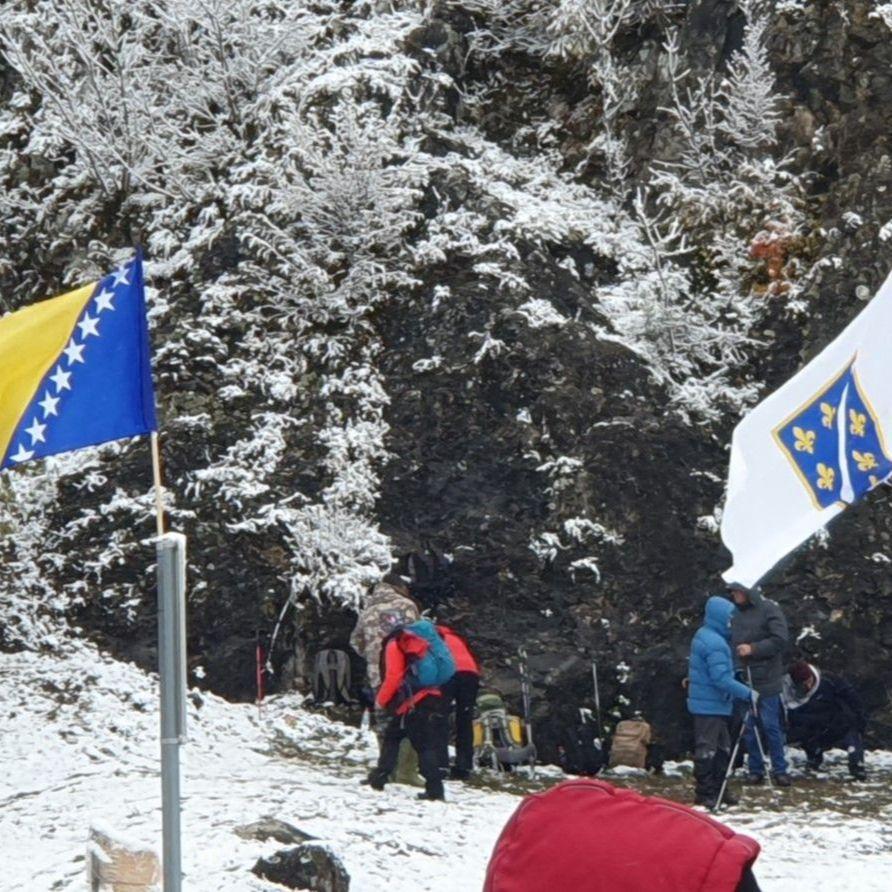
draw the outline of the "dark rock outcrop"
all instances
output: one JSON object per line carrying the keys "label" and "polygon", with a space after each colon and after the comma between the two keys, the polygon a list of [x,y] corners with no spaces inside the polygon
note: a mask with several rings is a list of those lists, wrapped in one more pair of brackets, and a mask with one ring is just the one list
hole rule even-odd
{"label": "dark rock outcrop", "polygon": [[294,848],[283,850],[267,858],[260,859],[252,869],[256,875],[289,888],[307,890],[315,892],[349,892],[350,878],[339,858],[326,847],[318,844],[304,844]]}

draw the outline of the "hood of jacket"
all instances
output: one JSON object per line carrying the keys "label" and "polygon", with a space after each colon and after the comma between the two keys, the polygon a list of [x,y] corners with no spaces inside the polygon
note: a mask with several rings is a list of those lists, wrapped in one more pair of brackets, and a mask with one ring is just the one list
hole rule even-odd
{"label": "hood of jacket", "polygon": [[788,709],[794,710],[806,704],[817,692],[821,682],[821,674],[819,669],[812,664],[808,664],[814,676],[814,683],[810,690],[803,692],[799,690],[788,673],[783,679],[783,688],[782,695],[784,702]]}
{"label": "hood of jacket", "polygon": [[757,606],[763,602],[764,598],[761,587],[757,585],[752,587],[737,583],[731,582],[726,587],[730,598],[732,590],[737,589],[746,592],[750,603],[738,609],[746,609],[750,606]]}
{"label": "hood of jacket", "polygon": [[704,613],[705,620],[704,625],[722,635],[727,641],[731,640],[730,620],[736,609],[735,605],[725,597],[714,595],[707,600]]}

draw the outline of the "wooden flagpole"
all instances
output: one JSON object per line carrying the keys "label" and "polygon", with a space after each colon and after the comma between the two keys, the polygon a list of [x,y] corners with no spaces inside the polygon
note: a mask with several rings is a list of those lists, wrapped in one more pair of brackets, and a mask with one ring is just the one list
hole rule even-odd
{"label": "wooden flagpole", "polygon": [[157,431],[151,431],[151,447],[155,496],[156,518],[157,535],[160,537],[164,535],[163,487],[161,476],[161,468],[159,442]]}

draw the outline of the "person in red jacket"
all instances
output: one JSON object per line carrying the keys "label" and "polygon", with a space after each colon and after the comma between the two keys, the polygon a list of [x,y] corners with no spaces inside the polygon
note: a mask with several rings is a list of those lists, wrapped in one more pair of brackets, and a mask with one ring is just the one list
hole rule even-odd
{"label": "person in red jacket", "polygon": [[470,777],[473,761],[473,720],[480,680],[480,668],[466,640],[452,629],[444,625],[437,625],[437,629],[450,651],[456,664],[456,673],[446,694],[454,699],[456,739],[456,759],[449,773],[452,779],[464,780]]}
{"label": "person in red jacket", "polygon": [[410,684],[409,671],[410,661],[422,659],[427,651],[427,643],[420,637],[399,631],[386,639],[382,652],[383,681],[376,697],[376,704],[393,715],[383,733],[377,765],[369,775],[368,782],[374,790],[382,790],[397,766],[401,740],[407,737],[418,755],[420,772],[425,781],[425,792],[418,795],[421,799],[444,800],[443,771],[441,765],[441,754],[446,745],[448,734],[448,700],[438,686],[416,688]]}
{"label": "person in red jacket", "polygon": [[649,797],[593,779],[576,779],[525,798],[509,820],[498,839],[487,869],[484,892],[540,892],[545,889],[593,892],[760,892],[751,869],[761,849],[756,841],[687,806],[657,797]]}

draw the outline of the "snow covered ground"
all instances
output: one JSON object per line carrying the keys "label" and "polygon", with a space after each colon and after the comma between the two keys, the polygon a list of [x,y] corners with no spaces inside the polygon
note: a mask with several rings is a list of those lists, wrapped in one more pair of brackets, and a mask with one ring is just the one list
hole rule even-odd
{"label": "snow covered ground", "polygon": [[[375,752],[370,735],[300,709],[296,698],[273,698],[260,718],[256,707],[233,705],[202,693],[190,706],[190,741],[183,749],[183,837],[185,889],[227,892],[281,889],[249,873],[256,859],[286,846],[239,837],[234,828],[268,816],[282,819],[329,844],[343,859],[355,890],[463,892],[480,888],[491,847],[520,798],[510,792],[450,783],[448,804],[416,802],[414,788],[391,786],[382,795],[358,784]],[[154,678],[78,643],[63,658],[30,654],[0,655],[0,765],[0,838],[5,855],[1,889],[34,892],[84,889],[86,840],[91,823],[109,829],[135,843],[160,849],[157,689]],[[870,753],[871,782],[861,786],[845,783],[841,753],[823,778],[805,780],[782,794],[763,789],[747,792],[747,806],[727,814],[723,820],[763,843],[757,874],[767,892],[885,891],[892,888],[892,845],[885,830],[892,818],[892,754]],[[670,766],[666,778],[652,779],[630,772],[613,777],[616,782],[685,800],[691,785],[683,766]]]}

